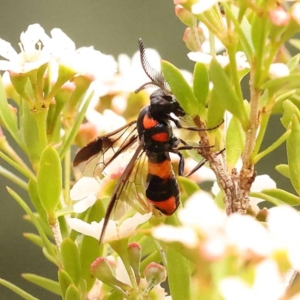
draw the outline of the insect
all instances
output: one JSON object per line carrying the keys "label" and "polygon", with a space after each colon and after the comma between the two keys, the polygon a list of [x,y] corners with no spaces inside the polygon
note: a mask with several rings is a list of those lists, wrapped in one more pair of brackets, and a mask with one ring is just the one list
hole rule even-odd
{"label": "insect", "polygon": [[[110,217],[115,206],[121,195],[126,188],[129,178],[137,167],[147,160],[147,170],[145,190],[146,202],[163,214],[168,216],[174,214],[180,203],[180,193],[178,184],[171,164],[170,153],[176,153],[179,157],[178,175],[183,175],[184,169],[184,157],[180,150],[200,148],[204,146],[195,147],[188,144],[173,134],[172,123],[178,128],[194,131],[215,130],[219,125],[208,129],[182,126],[178,119],[185,116],[185,112],[175,97],[171,92],[169,87],[164,78],[163,74],[152,68],[147,59],[145,49],[142,40],[139,38],[139,48],[142,66],[150,81],[141,86],[136,92],[137,92],[149,86],[156,86],[159,88],[150,95],[150,104],[142,108],[137,119],[114,131],[103,136],[97,138],[79,151],[75,157],[73,165],[75,167],[84,162],[88,162],[95,157],[100,157],[101,170],[103,171],[122,153],[136,144],[138,144],[128,164],[116,184],[106,211],[102,232],[99,240],[101,241],[104,235]],[[129,133],[127,137],[116,150],[107,158],[107,153],[114,145],[120,141],[125,133]],[[202,166],[204,162],[200,162],[189,175]]]}

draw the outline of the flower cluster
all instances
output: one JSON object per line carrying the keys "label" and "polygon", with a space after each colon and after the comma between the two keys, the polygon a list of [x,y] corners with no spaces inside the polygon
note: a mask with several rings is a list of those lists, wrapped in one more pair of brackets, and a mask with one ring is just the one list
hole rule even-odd
{"label": "flower cluster", "polygon": [[[26,238],[41,248],[46,258],[58,267],[57,283],[34,274],[25,274],[24,278],[67,299],[228,299],[300,299],[300,290],[294,279],[296,272],[300,272],[300,216],[292,207],[300,204],[300,163],[299,54],[292,57],[287,51],[287,41],[300,50],[300,43],[295,37],[300,30],[299,3],[291,1],[242,1],[174,0],[176,16],[186,27],[183,37],[189,59],[195,62],[193,73],[183,72],[159,56],[155,50],[147,49],[146,66],[162,72],[168,86],[186,114],[177,120],[172,114],[149,116],[150,129],[136,116],[144,105],[152,113],[154,101],[149,104],[149,91],[140,89],[149,79],[140,65],[139,52],[132,57],[122,54],[116,59],[90,47],[76,48],[75,43],[61,30],[55,27],[48,35],[39,24],[30,25],[20,36],[20,54],[7,42],[0,38],[0,70],[4,72],[0,85],[0,138],[0,157],[13,168],[13,173],[1,166],[0,174],[27,192],[31,207],[11,188],[6,189],[23,209],[36,230],[36,234],[25,234]],[[267,175],[257,176],[256,164],[284,143],[286,155],[278,156],[276,170],[290,182],[295,191],[285,191]],[[165,216],[153,208],[153,202],[174,203],[180,189],[181,204],[174,214]],[[279,114],[283,133],[266,146],[270,119]],[[164,164],[154,159],[151,165],[146,162],[152,152],[160,157],[161,152],[171,161]],[[0,283],[29,299],[34,297],[0,278]],[[206,179],[214,182],[211,194],[203,192],[199,186]],[[249,93],[244,92],[240,82],[249,76]],[[153,200],[145,190],[151,186],[156,188],[157,195]],[[9,134],[19,148],[15,151],[3,134]],[[75,158],[72,169],[73,147],[84,147]],[[169,297],[160,284],[168,278]],[[160,125],[168,131],[158,135],[155,131]],[[165,100],[170,100],[170,91],[166,91]],[[164,177],[156,181],[161,169]]]}
{"label": "flower cluster", "polygon": [[[300,262],[298,254],[300,250],[300,241],[298,233],[300,229],[300,216],[296,211],[288,206],[275,207],[269,210],[265,226],[250,216],[235,214],[228,216],[216,205],[209,194],[202,192],[197,192],[186,203],[185,208],[179,211],[178,216],[182,224],[179,228],[168,225],[162,225],[153,229],[153,236],[165,243],[171,243],[178,242],[184,245],[189,256],[193,253],[193,258],[199,267],[198,273],[204,267],[209,270],[209,265],[214,265],[214,271],[211,275],[211,286],[215,276],[221,276],[217,269],[222,269],[225,262],[228,266],[222,272],[222,277],[216,287],[225,299],[265,299],[278,299],[283,296],[287,287],[289,278],[289,270],[300,271]],[[252,271],[253,275],[249,277]]]}

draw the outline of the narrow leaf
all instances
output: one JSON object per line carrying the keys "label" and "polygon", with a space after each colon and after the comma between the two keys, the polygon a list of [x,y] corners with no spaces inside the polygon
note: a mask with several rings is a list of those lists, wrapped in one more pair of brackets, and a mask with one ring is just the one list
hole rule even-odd
{"label": "narrow leaf", "polygon": [[65,270],[61,269],[58,272],[58,278],[61,290],[61,292],[63,299],[65,299],[65,295],[67,290],[69,286],[73,283],[71,278],[67,272]]}
{"label": "narrow leaf", "polygon": [[9,107],[8,104],[7,99],[5,94],[1,76],[0,77],[0,118],[3,123],[5,127],[16,142],[24,151],[25,149],[24,145],[21,140],[18,129],[17,120],[17,119],[13,117]]}
{"label": "narrow leaf", "polygon": [[277,165],[275,168],[279,173],[288,178],[290,178],[289,170],[289,166],[285,164],[279,164],[281,165]]}
{"label": "narrow leaf", "polygon": [[292,123],[291,128],[292,132],[287,140],[287,152],[289,169],[290,177],[291,182],[298,195],[300,194],[300,154],[299,156],[300,150],[300,130],[299,121],[298,119],[295,115],[292,119]]}
{"label": "narrow leaf", "polygon": [[73,125],[72,129],[63,145],[62,149],[59,151],[59,155],[62,161],[65,156],[67,152],[70,148],[78,132],[79,127],[81,124],[84,118],[88,107],[93,95],[93,93],[91,93],[85,102],[83,106],[80,110],[80,112],[76,118],[75,122]]}
{"label": "narrow leaf", "polygon": [[205,112],[206,106],[207,97],[209,92],[209,78],[207,70],[205,65],[201,63],[197,62],[199,63],[196,63],[194,69],[193,90],[194,94],[198,100],[199,108],[200,115]]}
{"label": "narrow leaf", "polygon": [[31,201],[39,215],[43,221],[47,224],[47,214],[41,202],[38,194],[37,185],[36,181],[32,180],[29,180],[28,187],[28,191]]}
{"label": "narrow leaf", "polygon": [[285,128],[288,128],[292,119],[294,115],[298,115],[297,116],[300,121],[300,114],[299,110],[295,104],[289,100],[287,100],[282,103],[283,113],[283,115],[280,120]]}
{"label": "narrow leaf", "polygon": [[[100,254],[99,241],[91,237],[84,235],[82,241],[80,248],[80,260],[82,271],[82,276],[86,282],[88,292],[92,287],[94,283],[95,277],[91,274],[90,267],[92,263]],[[102,202],[98,200],[89,210],[88,215],[87,222],[90,223],[94,221],[98,222],[104,217],[105,211]]]}
{"label": "narrow leaf", "polygon": [[24,299],[29,300],[39,300],[39,299],[31,295],[15,285],[5,280],[0,278],[0,285],[2,285],[9,289],[15,293],[20,296]]}
{"label": "narrow leaf", "polygon": [[40,144],[38,130],[36,121],[32,114],[32,113],[29,108],[27,102],[23,101],[22,101],[21,105],[20,122],[20,127],[22,135],[22,137],[26,146],[26,152],[32,164],[35,166],[39,160],[42,152],[42,149]]}
{"label": "narrow leaf", "polygon": [[178,181],[181,188],[181,200],[183,204],[193,193],[194,193],[200,190],[199,186],[193,181],[185,177],[180,176],[179,178],[178,176]]}
{"label": "narrow leaf", "polygon": [[39,197],[42,204],[44,208],[48,214],[53,214],[54,211],[59,202],[62,186],[62,173],[60,160],[59,156],[57,152],[52,145],[48,145],[43,151],[41,157],[39,169],[37,177],[37,188]]}
{"label": "narrow leaf", "polygon": [[263,193],[275,198],[276,198],[285,203],[290,205],[295,206],[300,204],[300,198],[284,190],[280,189],[265,189],[267,190],[262,190],[261,193]]}
{"label": "narrow leaf", "polygon": [[175,66],[170,63],[166,61],[162,61],[162,71],[166,80],[170,86],[173,93],[184,110],[188,114],[194,116],[198,114],[200,107],[197,99],[193,93],[192,89],[186,81],[180,71]]}
{"label": "narrow leaf", "polygon": [[[188,260],[180,253],[175,250],[171,246],[167,245],[168,246],[162,246],[164,250],[166,257],[167,262],[168,280],[170,291],[172,296],[172,300],[191,299],[190,294],[190,277]],[[166,219],[166,224],[177,225],[178,221],[174,215]]]}
{"label": "narrow leaf", "polygon": [[242,127],[240,122],[238,121],[236,117],[233,116],[230,121],[227,132],[226,139],[226,157],[227,163],[231,168],[235,167],[236,164],[240,156],[244,149],[245,139],[245,133]]}
{"label": "narrow leaf", "polygon": [[64,269],[70,276],[77,287],[81,278],[81,271],[79,253],[78,249],[74,241],[69,238],[65,238],[67,239],[64,239],[61,245],[61,253],[63,264]]}
{"label": "narrow leaf", "polygon": [[73,284],[72,284],[67,288],[65,296],[65,300],[81,300],[80,294],[78,288]]}
{"label": "narrow leaf", "polygon": [[57,295],[61,295],[61,292],[60,287],[58,282],[54,281],[44,277],[33,274],[25,273],[27,274],[22,274],[23,279],[24,278],[28,281],[33,283],[43,288],[44,289],[49,291]]}
{"label": "narrow leaf", "polygon": [[227,110],[233,114],[242,124],[244,129],[248,127],[249,120],[243,103],[243,99],[239,99],[233,89],[230,81],[224,70],[217,61],[213,59],[210,65],[210,71],[211,79],[214,85],[213,89],[214,95],[218,98],[218,102],[219,108],[217,109],[223,108],[223,110]]}

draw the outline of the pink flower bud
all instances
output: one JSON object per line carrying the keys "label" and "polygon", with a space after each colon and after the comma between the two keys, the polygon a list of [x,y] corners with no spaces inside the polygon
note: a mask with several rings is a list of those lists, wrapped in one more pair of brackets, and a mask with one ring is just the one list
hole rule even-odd
{"label": "pink flower bud", "polygon": [[103,257],[98,257],[91,265],[91,273],[98,279],[104,283],[114,287],[117,286],[123,290],[129,290],[130,286],[116,279],[116,277],[114,276],[112,267],[116,267],[114,262],[113,261]]}
{"label": "pink flower bud", "polygon": [[158,284],[166,280],[167,275],[165,267],[156,263],[152,262],[145,268],[144,273],[145,276],[149,286],[153,286]]}
{"label": "pink flower bud", "polygon": [[290,15],[280,6],[275,9],[270,11],[269,14],[270,19],[272,23],[276,26],[284,26],[288,24],[290,20]]}
{"label": "pink flower bud", "polygon": [[139,282],[140,280],[140,270],[141,252],[142,248],[141,247],[138,243],[134,242],[129,244],[127,248],[130,266],[131,266],[134,272],[136,277],[136,281]]}
{"label": "pink flower bud", "polygon": [[180,5],[176,5],[175,8],[175,12],[176,16],[180,19],[180,21],[186,25],[191,27],[192,26],[195,24],[196,24],[197,20],[195,16],[190,12],[186,9],[184,8]]}

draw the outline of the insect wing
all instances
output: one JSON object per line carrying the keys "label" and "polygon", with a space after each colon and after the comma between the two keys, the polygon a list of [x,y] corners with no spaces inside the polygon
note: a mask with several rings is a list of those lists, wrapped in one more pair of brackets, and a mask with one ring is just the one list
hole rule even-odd
{"label": "insect wing", "polygon": [[118,219],[125,214],[127,204],[129,204],[137,210],[143,212],[149,212],[145,198],[145,185],[146,171],[145,167],[146,157],[143,151],[143,144],[139,144],[137,148],[129,161],[127,166],[122,174],[118,180],[113,192],[112,196],[107,208],[104,221],[103,228],[100,238],[100,243],[104,236],[107,225],[110,218]]}
{"label": "insect wing", "polygon": [[73,164],[75,170],[79,172],[82,176],[95,177],[102,177],[102,173],[111,163],[121,153],[129,148],[134,145],[137,140],[136,125],[136,121],[133,121],[118,129],[112,132],[97,138],[86,146],[79,150],[74,159]]}

